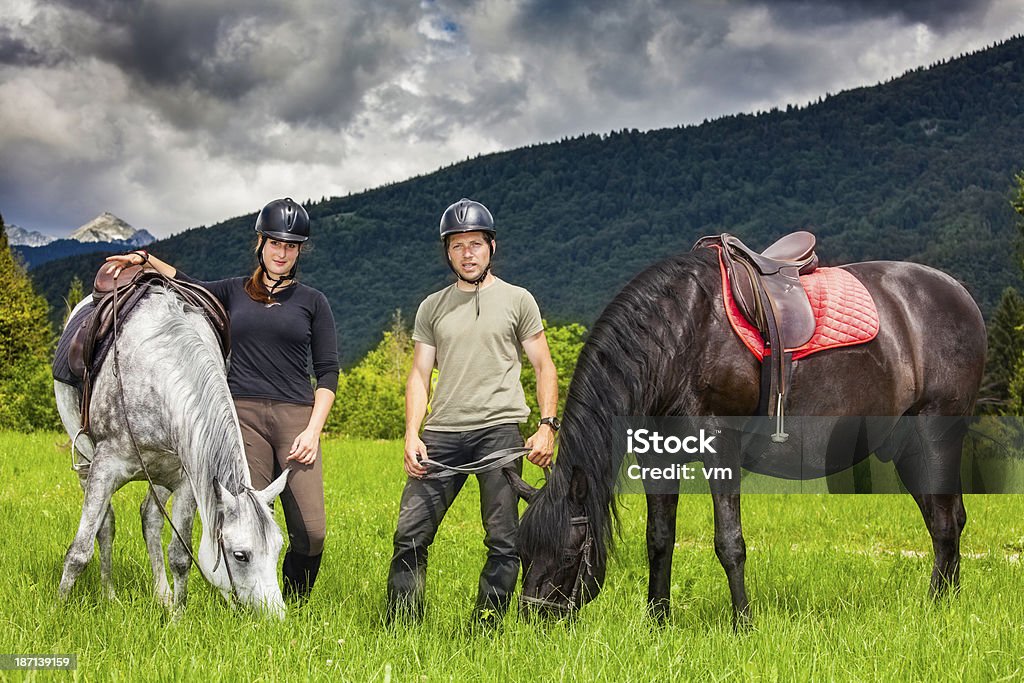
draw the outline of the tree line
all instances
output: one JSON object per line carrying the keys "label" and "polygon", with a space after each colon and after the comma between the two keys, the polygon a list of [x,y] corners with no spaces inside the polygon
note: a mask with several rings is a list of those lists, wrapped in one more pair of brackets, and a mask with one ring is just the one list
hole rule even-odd
{"label": "tree line", "polygon": [[[47,301],[37,294],[23,264],[19,262],[9,246],[2,216],[0,216],[0,429],[23,431],[61,428],[52,393],[51,362],[56,338]],[[377,343],[361,360],[339,375],[338,399],[325,427],[329,433],[373,439],[397,439],[404,434],[404,385],[411,367],[413,344],[407,322],[400,309],[393,312],[392,319]],[[1006,287],[988,323],[989,350],[977,413],[991,416],[1024,416],[1024,297],[1016,287]],[[586,337],[586,328],[578,323],[552,324],[544,323],[552,356],[558,371],[560,400],[563,404],[577,359]],[[1014,175],[1015,188],[1009,204],[1017,216],[1015,244],[1006,249],[1024,271],[1024,171]],[[535,393],[536,380],[529,362],[523,365],[523,385],[532,414],[527,429],[535,429],[538,416]],[[83,295],[82,281],[75,276],[65,294],[59,314],[61,324]]]}

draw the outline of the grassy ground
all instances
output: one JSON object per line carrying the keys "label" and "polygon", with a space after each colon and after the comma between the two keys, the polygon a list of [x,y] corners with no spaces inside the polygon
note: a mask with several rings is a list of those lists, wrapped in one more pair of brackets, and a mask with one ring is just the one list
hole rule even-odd
{"label": "grassy ground", "polygon": [[[623,533],[602,594],[574,623],[520,623],[514,616],[494,635],[476,635],[465,629],[484,557],[475,486],[471,481],[446,519],[432,551],[428,588],[429,614],[422,627],[389,630],[380,624],[385,579],[402,480],[399,445],[390,442],[330,441],[325,445],[329,534],[323,570],[311,601],[278,624],[230,611],[193,571],[189,608],[182,620],[172,623],[154,601],[137,512],[145,486],[133,483],[114,497],[119,530],[115,548],[116,602],[102,598],[96,561],[86,570],[66,605],[55,597],[64,553],[77,525],[82,496],[58,434],[21,435],[0,433],[0,605],[0,654],[77,654],[76,678],[150,680],[412,680],[718,680],[736,677],[759,680],[898,679],[1011,680],[1024,676],[1024,571],[1018,557],[1024,547],[1024,507],[1019,496],[971,496],[967,501],[969,520],[963,539],[963,589],[957,597],[933,604],[926,596],[931,564],[930,543],[913,500],[905,496],[756,495],[745,499],[744,520],[748,550],[747,579],[754,612],[754,628],[737,636],[731,630],[727,586],[713,551],[710,501],[704,496],[683,496],[674,566],[672,621],[657,629],[644,616],[647,574],[643,536],[644,501],[638,496],[624,496]],[[0,672],[12,678],[33,677],[20,672]],[[64,671],[38,677],[69,677]]]}

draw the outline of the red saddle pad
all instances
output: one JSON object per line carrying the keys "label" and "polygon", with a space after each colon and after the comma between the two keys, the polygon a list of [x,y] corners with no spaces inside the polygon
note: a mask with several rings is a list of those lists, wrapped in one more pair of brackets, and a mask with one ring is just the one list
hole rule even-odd
{"label": "red saddle pad", "polygon": [[[864,285],[849,272],[841,268],[818,268],[814,272],[800,277],[815,316],[815,330],[810,340],[803,345],[794,349],[785,349],[793,354],[793,359],[800,359],[822,350],[865,343],[875,338],[879,329],[879,319],[876,306]],[[725,308],[730,324],[745,346],[761,361],[765,355],[765,343],[759,332],[741,313],[734,299],[727,277],[727,273],[719,251],[719,259]]]}

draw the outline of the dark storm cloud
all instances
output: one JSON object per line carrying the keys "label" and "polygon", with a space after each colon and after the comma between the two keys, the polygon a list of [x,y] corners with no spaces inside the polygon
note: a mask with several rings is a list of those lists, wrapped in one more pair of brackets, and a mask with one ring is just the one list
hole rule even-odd
{"label": "dark storm cloud", "polygon": [[226,99],[236,99],[250,90],[258,81],[242,62],[246,55],[243,45],[226,54],[218,50],[219,44],[229,29],[245,19],[258,19],[262,24],[279,20],[284,11],[266,3],[254,2],[245,4],[217,3],[175,3],[167,4],[110,0],[62,0],[67,11],[63,28],[66,39],[79,47],[83,53],[103,59],[151,87],[190,85],[200,91]]}
{"label": "dark storm cloud", "polygon": [[581,38],[592,32],[601,32],[602,26],[615,26],[615,17],[647,15],[662,21],[669,17],[682,21],[694,21],[699,24],[716,15],[725,16],[744,9],[764,7],[793,25],[810,26],[830,25],[857,22],[869,19],[895,19],[910,23],[920,23],[940,30],[957,26],[961,21],[983,14],[993,4],[993,0],[781,0],[743,0],[735,2],[675,2],[671,0],[647,0],[623,3],[616,0],[597,0],[585,3],[556,0],[529,0],[522,5],[518,23],[523,31],[546,37]]}
{"label": "dark storm cloud", "polygon": [[259,113],[291,123],[340,127],[351,120],[366,89],[395,66],[402,55],[393,40],[415,23],[417,11],[414,5],[382,3],[353,4],[325,2],[318,6],[264,2],[173,3],[64,0],[63,36],[85,56],[94,56],[118,68],[133,80],[142,96],[150,98],[154,106],[182,129],[209,126],[213,115],[205,108],[209,100],[219,105],[255,108],[246,114]]}
{"label": "dark storm cloud", "polygon": [[910,0],[906,1],[874,0],[834,0],[830,2],[819,2],[812,0],[764,0],[763,4],[773,10],[779,18],[794,26],[819,26],[849,23],[871,19],[896,19],[905,23],[919,23],[939,31],[957,28],[964,22],[981,15],[993,4],[992,0]]}
{"label": "dark storm cloud", "polygon": [[45,56],[29,45],[23,40],[10,36],[10,30],[0,26],[0,64],[16,66],[37,66],[47,63]]}
{"label": "dark storm cloud", "polygon": [[55,66],[68,58],[67,52],[44,45],[34,44],[20,34],[24,33],[23,29],[0,24],[0,65],[19,67],[37,67],[41,66],[50,67]]}

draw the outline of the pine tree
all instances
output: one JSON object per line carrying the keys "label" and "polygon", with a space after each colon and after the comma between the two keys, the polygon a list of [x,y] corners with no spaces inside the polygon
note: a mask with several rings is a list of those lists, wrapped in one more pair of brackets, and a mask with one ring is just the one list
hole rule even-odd
{"label": "pine tree", "polygon": [[979,412],[986,414],[998,414],[1004,409],[1009,398],[1009,389],[1015,370],[1024,353],[1024,297],[1013,287],[1005,289],[1001,300],[990,321],[988,334],[989,342],[988,356],[979,401]]}
{"label": "pine tree", "polygon": [[65,304],[66,308],[62,324],[66,324],[72,312],[79,302],[80,303],[84,296],[83,285],[81,280],[76,274],[70,283],[68,292],[65,297]]}
{"label": "pine tree", "polygon": [[10,250],[2,217],[0,217],[0,428],[26,431],[39,428],[56,428],[59,424],[57,417],[50,374],[50,357],[53,337],[48,319],[48,306],[45,300],[36,294],[27,275]]}

